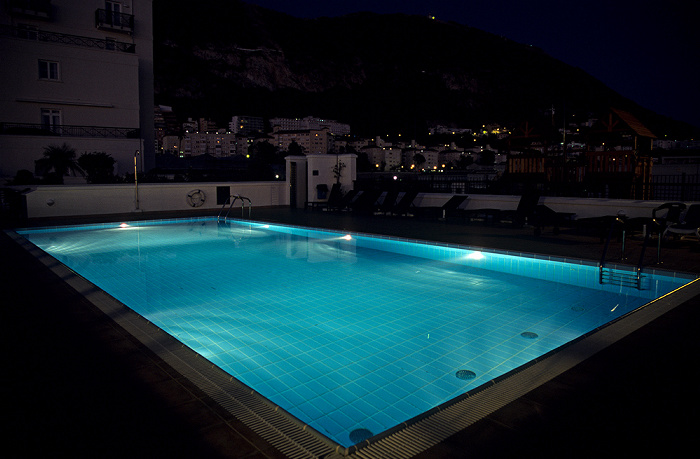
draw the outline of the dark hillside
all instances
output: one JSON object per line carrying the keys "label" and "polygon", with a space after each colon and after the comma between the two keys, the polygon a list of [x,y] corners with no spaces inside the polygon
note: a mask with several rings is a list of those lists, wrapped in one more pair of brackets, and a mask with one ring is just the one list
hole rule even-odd
{"label": "dark hillside", "polygon": [[371,135],[403,132],[412,136],[421,136],[429,123],[465,126],[491,121],[511,125],[524,119],[540,117],[554,106],[557,113],[588,115],[603,112],[612,106],[633,112],[650,127],[660,128],[664,120],[621,96],[581,70],[564,64],[541,51],[467,26],[418,16],[359,13],[336,18],[300,19],[233,0],[201,0],[194,2],[154,0],[154,44],[157,103],[174,106],[180,116],[208,117],[223,124],[235,113],[268,117],[316,115],[350,123],[357,133]]}

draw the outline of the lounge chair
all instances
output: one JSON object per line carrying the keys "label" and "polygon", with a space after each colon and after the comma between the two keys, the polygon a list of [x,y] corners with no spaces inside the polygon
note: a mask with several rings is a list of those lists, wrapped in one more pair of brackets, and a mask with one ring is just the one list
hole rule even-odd
{"label": "lounge chair", "polygon": [[307,203],[307,207],[311,207],[313,209],[321,209],[325,208],[328,209],[336,207],[340,202],[343,196],[341,191],[340,184],[336,183],[337,184],[333,184],[330,192],[326,201],[312,201]]}
{"label": "lounge chair", "polygon": [[418,217],[425,218],[446,220],[464,211],[463,209],[459,209],[459,206],[469,197],[465,195],[454,195],[441,206],[421,206],[414,209],[413,214]]}
{"label": "lounge chair", "polygon": [[514,226],[521,227],[527,224],[534,227],[534,234],[538,237],[541,233],[543,228],[547,226],[553,226],[553,234],[558,234],[562,225],[567,220],[572,220],[575,215],[574,213],[567,213],[557,212],[545,205],[539,204],[541,193],[537,190],[528,190],[522,195],[517,208],[515,211],[504,211],[500,212],[499,219],[510,221]]}
{"label": "lounge chair", "polygon": [[658,226],[664,229],[670,225],[679,223],[684,210],[686,209],[686,204],[681,202],[669,202],[661,205],[652,210],[652,219]]}
{"label": "lounge chair", "polygon": [[700,204],[691,204],[686,211],[681,217],[679,222],[669,224],[663,232],[664,239],[669,233],[675,235],[682,235],[693,234],[699,238],[700,238]]}
{"label": "lounge chair", "polygon": [[376,203],[383,192],[380,190],[366,190],[361,192],[356,200],[349,204],[349,206],[353,212],[360,213],[373,213],[376,207]]}
{"label": "lounge chair", "polygon": [[385,214],[391,213],[397,202],[397,199],[399,194],[398,190],[391,190],[386,192],[382,202],[378,209],[379,212]]}
{"label": "lounge chair", "polygon": [[414,201],[418,194],[418,191],[412,190],[404,193],[398,202],[391,211],[392,215],[407,215],[412,206]]}
{"label": "lounge chair", "polygon": [[628,218],[622,217],[625,223],[624,228],[627,234],[630,235],[637,233],[644,235],[647,233],[657,233],[662,236],[667,227],[673,224],[679,223],[684,210],[686,209],[686,204],[679,202],[667,202],[653,209],[651,217],[636,217]]}
{"label": "lounge chair", "polygon": [[334,210],[341,211],[349,208],[353,201],[355,199],[359,192],[353,189],[349,191],[338,200],[338,202],[328,205],[328,210]]}
{"label": "lounge chair", "polygon": [[539,191],[533,189],[525,191],[521,196],[516,210],[504,210],[493,208],[470,209],[466,211],[467,216],[470,220],[475,219],[483,219],[485,224],[488,222],[497,223],[504,221],[509,222],[514,226],[521,227],[525,224],[534,213],[539,201],[541,195]]}
{"label": "lounge chair", "polygon": [[447,220],[456,216],[465,216],[464,209],[460,209],[461,204],[469,197],[466,195],[453,195],[442,207],[442,219]]}
{"label": "lounge chair", "polygon": [[509,221],[515,226],[521,227],[530,222],[528,221],[530,217],[534,215],[537,206],[542,193],[536,190],[529,190],[522,194],[517,207],[515,211],[501,211],[500,214],[499,219]]}

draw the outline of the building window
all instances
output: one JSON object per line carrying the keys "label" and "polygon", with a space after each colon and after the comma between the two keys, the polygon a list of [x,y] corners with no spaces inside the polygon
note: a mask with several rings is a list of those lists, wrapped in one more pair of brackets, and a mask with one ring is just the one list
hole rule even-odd
{"label": "building window", "polygon": [[41,109],[41,122],[42,128],[56,134],[60,134],[61,118],[61,111],[57,109]]}
{"label": "building window", "polygon": [[109,1],[105,1],[105,8],[107,16],[107,23],[113,26],[121,26],[121,4],[117,2]]}
{"label": "building window", "polygon": [[59,72],[59,63],[54,61],[42,60],[38,60],[38,67],[39,79],[47,80],[51,80],[58,81],[60,77]]}

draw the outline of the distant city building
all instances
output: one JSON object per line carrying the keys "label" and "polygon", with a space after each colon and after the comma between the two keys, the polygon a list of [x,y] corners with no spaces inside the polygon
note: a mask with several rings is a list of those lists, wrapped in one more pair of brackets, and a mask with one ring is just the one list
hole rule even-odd
{"label": "distant city building", "polygon": [[179,132],[179,127],[173,109],[169,106],[159,105],[154,107],[154,124],[156,140],[158,149],[155,152],[162,152],[164,148],[163,143],[164,136],[173,135]]}
{"label": "distant city building", "polygon": [[207,154],[216,157],[227,157],[247,154],[245,138],[236,134],[223,132],[217,133],[211,133],[200,132],[196,133],[186,133],[180,140],[179,156],[197,156]]}
{"label": "distant city building", "polygon": [[350,134],[350,125],[333,120],[329,120],[308,116],[304,118],[274,118],[270,119],[270,124],[273,128],[277,126],[282,130],[286,131],[297,130],[320,130],[324,128],[328,129],[330,133],[337,136],[348,135]]}
{"label": "distant city building", "polygon": [[366,154],[369,162],[373,167],[374,170],[391,170],[399,168],[402,164],[402,152],[403,150],[401,146],[396,146],[378,136],[371,142],[366,142],[368,143],[357,150],[361,153]]}
{"label": "distant city building", "polygon": [[[439,155],[438,151],[424,146],[418,145],[413,141],[411,146],[403,150],[402,157],[402,163],[405,168],[412,169],[432,169],[437,168],[439,161]],[[421,155],[426,161],[422,163],[417,162],[418,155]]]}
{"label": "distant city building", "polygon": [[258,135],[263,134],[265,127],[263,117],[241,116],[233,116],[228,125],[231,133],[241,134],[248,137],[252,137]]}
{"label": "distant city building", "polygon": [[[176,155],[180,155],[182,145],[180,137],[175,135],[167,135],[163,137],[161,143],[161,152],[164,153]],[[181,153],[184,155],[184,152]]]}
{"label": "distant city building", "polygon": [[4,1],[0,5],[0,48],[3,54],[0,75],[0,177],[11,178],[21,169],[35,171],[35,160],[41,159],[44,148],[65,143],[79,155],[86,152],[106,152],[116,160],[116,172],[120,174],[132,172],[135,151],[141,151],[140,168],[147,170],[154,166],[155,139],[154,132],[154,102],[152,0],[126,0],[119,2],[97,2],[93,0],[60,0],[28,1]]}
{"label": "distant city building", "polygon": [[199,122],[190,118],[188,118],[188,120],[182,123],[182,129],[184,133],[190,133],[199,132]]}
{"label": "distant city building", "polygon": [[271,135],[273,139],[273,144],[280,150],[288,150],[291,143],[295,142],[301,147],[304,154],[327,154],[333,150],[333,137],[328,128],[304,130],[282,130],[279,126],[275,126]]}
{"label": "distant city building", "polygon": [[402,149],[397,147],[389,147],[384,150],[384,154],[385,170],[395,170],[399,169],[401,165],[402,155]]}
{"label": "distant city building", "polygon": [[218,130],[216,123],[211,120],[204,118],[200,118],[198,125],[200,134],[201,133],[216,133]]}
{"label": "distant city building", "polygon": [[434,135],[437,134],[443,134],[460,135],[464,134],[471,135],[473,131],[468,128],[458,128],[441,125],[437,125],[430,128],[429,133]]}
{"label": "distant city building", "polygon": [[657,139],[653,139],[653,147],[666,150],[693,150],[700,149],[700,140],[677,140]]}

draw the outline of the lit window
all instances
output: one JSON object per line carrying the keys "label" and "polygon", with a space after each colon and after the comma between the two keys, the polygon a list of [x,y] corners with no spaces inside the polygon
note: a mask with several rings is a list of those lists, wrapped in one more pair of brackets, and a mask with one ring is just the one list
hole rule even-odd
{"label": "lit window", "polygon": [[46,80],[59,80],[59,66],[58,62],[43,60],[38,60],[38,66],[39,78]]}

